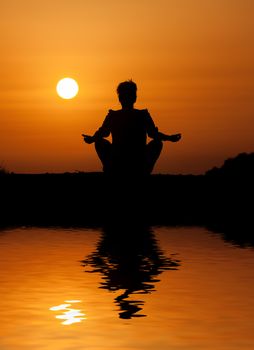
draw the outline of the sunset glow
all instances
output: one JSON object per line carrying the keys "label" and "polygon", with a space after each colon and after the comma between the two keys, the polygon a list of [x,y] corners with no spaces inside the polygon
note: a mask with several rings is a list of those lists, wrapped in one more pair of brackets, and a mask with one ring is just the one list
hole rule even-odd
{"label": "sunset glow", "polygon": [[[234,156],[241,152],[252,152],[254,148],[254,101],[254,24],[253,19],[254,1],[210,0],[205,1],[195,0],[172,1],[164,0],[131,0],[127,2],[112,0],[105,2],[97,0],[91,2],[76,0],[66,1],[2,0],[0,6],[0,31],[4,33],[1,44],[0,67],[0,116],[0,160],[10,171],[27,173],[79,171],[101,171],[101,165],[93,148],[82,141],[81,133],[91,134],[98,129],[110,109],[120,109],[115,90],[119,82],[131,79],[138,85],[136,108],[147,108],[161,131],[168,133],[182,133],[182,140],[177,144],[165,143],[163,151],[154,171],[158,173],[188,173],[199,174],[214,166],[220,166],[226,158]],[[56,95],[56,83],[67,74],[75,78],[81,88],[77,97],[68,102]]]}

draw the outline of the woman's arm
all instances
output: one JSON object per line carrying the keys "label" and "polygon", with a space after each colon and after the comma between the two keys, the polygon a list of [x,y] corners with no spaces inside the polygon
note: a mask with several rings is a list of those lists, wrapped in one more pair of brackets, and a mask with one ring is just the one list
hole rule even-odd
{"label": "woman's arm", "polygon": [[150,138],[156,139],[162,141],[166,141],[177,142],[181,139],[181,135],[180,133],[171,135],[168,135],[158,131],[158,129],[155,125],[153,120],[148,110],[145,110],[146,114],[147,133]]}
{"label": "woman's arm", "polygon": [[95,132],[93,136],[82,134],[83,138],[84,136],[84,141],[89,144],[91,144],[104,137],[108,137],[110,134],[111,126],[110,128],[111,122],[111,109],[108,114],[105,118],[101,127]]}

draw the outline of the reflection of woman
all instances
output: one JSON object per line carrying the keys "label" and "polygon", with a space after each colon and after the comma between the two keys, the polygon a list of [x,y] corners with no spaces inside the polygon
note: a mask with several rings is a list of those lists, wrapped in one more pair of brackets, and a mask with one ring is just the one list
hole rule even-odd
{"label": "reflection of woman", "polygon": [[103,276],[103,282],[101,282],[101,288],[107,289],[111,291],[124,290],[124,292],[116,297],[115,301],[120,307],[121,312],[119,314],[120,318],[140,317],[145,315],[136,313],[142,309],[143,301],[130,299],[135,294],[140,294],[149,293],[155,290],[155,283],[159,281],[157,276],[164,270],[176,269],[179,265],[179,261],[168,258],[163,255],[159,248],[153,232],[147,227],[127,227],[113,226],[105,228],[97,247],[96,251],[82,261],[83,266],[92,266],[91,272],[100,272]]}

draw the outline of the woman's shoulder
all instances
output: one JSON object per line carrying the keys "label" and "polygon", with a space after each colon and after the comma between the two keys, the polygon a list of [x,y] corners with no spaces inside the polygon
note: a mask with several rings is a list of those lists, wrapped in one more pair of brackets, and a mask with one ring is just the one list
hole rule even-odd
{"label": "woman's shoulder", "polygon": [[108,118],[108,119],[113,117],[113,116],[117,114],[118,111],[110,109],[109,108],[106,118]]}
{"label": "woman's shoulder", "polygon": [[139,115],[140,115],[146,120],[151,118],[151,116],[148,110],[149,109],[138,109],[136,110]]}
{"label": "woman's shoulder", "polygon": [[149,115],[150,114],[148,110],[149,109],[134,109],[136,112],[144,115]]}
{"label": "woman's shoulder", "polygon": [[122,110],[117,110],[109,109],[108,111],[108,115],[114,115],[122,112],[120,111]]}
{"label": "woman's shoulder", "polygon": [[[134,114],[132,113],[145,117],[149,117],[150,115],[148,109],[136,109],[136,108],[129,111],[128,110],[128,114]],[[110,117],[119,116],[117,115],[127,114],[125,113],[127,112],[122,109],[114,110],[109,108],[107,116]]]}

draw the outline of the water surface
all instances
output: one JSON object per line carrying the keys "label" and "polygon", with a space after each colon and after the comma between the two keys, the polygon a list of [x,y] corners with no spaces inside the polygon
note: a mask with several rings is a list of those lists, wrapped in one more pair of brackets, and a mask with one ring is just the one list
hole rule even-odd
{"label": "water surface", "polygon": [[199,349],[234,350],[249,350],[254,348],[253,319],[254,315],[254,252],[252,248],[240,248],[223,241],[220,237],[202,228],[138,227],[129,227],[123,224],[123,227],[107,227],[103,229],[58,229],[24,228],[0,231],[0,262],[1,280],[0,289],[1,311],[0,350],[78,350],[84,349],[99,350],[120,349],[129,350],[133,349],[190,350]]}

